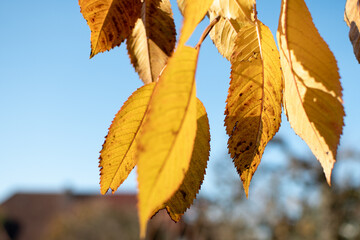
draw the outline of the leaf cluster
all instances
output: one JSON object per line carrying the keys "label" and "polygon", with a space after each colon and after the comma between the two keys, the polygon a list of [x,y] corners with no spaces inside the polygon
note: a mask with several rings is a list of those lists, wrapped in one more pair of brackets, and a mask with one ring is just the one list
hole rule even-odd
{"label": "leaf cluster", "polygon": [[[304,0],[282,0],[277,36],[278,49],[271,31],[258,18],[255,0],[177,0],[178,6],[184,18],[179,40],[175,49],[176,31],[169,0],[79,0],[81,11],[91,30],[91,57],[120,45],[125,39],[131,62],[145,85],[132,94],[116,115],[110,127],[100,155],[100,187],[103,195],[111,188],[114,193],[136,165],[138,176],[138,205],[141,236],[145,237],[147,221],[161,209],[166,208],[171,218],[176,222],[192,203],[202,183],[209,156],[210,142],[209,124],[205,108],[196,95],[195,75],[201,43],[208,34],[219,51],[231,64],[231,78],[225,113],[226,131],[229,137],[228,148],[247,195],[252,177],[260,163],[265,148],[280,127],[282,107],[293,129],[308,145],[321,164],[329,185],[343,124],[344,111],[337,64],[334,56],[316,29]],[[359,25],[358,1],[350,0],[346,7],[345,18],[352,30]],[[206,15],[211,23],[204,31],[198,44],[193,47],[185,45],[197,26]],[[359,48],[359,38],[354,29],[350,37],[357,52]]]}

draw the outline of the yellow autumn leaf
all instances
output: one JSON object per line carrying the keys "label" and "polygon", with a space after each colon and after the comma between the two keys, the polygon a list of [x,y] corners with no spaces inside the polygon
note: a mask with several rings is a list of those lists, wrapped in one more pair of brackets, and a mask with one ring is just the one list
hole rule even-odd
{"label": "yellow autumn leaf", "polygon": [[210,37],[219,51],[219,53],[229,60],[233,52],[235,39],[237,34],[241,27],[244,27],[245,25],[254,24],[253,7],[255,0],[215,0],[211,6],[208,12],[210,22],[219,16],[220,16],[219,22],[214,26],[210,32]]}
{"label": "yellow autumn leaf", "polygon": [[142,3],[143,4],[141,16],[137,21],[131,35],[127,38],[127,47],[131,61],[135,69],[139,74],[140,77],[145,84],[147,83],[156,81],[161,71],[166,64],[168,58],[172,53],[175,46],[176,37],[176,33],[174,21],[172,17],[171,5],[169,0],[147,0]]}
{"label": "yellow autumn leaf", "polygon": [[133,93],[125,103],[115,117],[109,129],[109,131],[100,154],[100,191],[104,195],[111,187],[113,194],[128,176],[136,164],[135,154],[136,148],[136,143],[144,121],[146,114],[147,107],[155,85],[155,83],[151,83],[143,86]]}
{"label": "yellow autumn leaf", "polygon": [[188,169],[192,154],[197,127],[196,110],[195,72],[197,63],[198,51],[193,48],[185,46],[177,49],[169,60],[167,66],[162,73],[156,86],[148,107],[148,113],[143,128],[139,137],[137,150],[138,168],[138,187],[139,191],[138,196],[139,201],[138,205],[141,237],[145,236],[147,220],[160,209],[164,207],[165,204],[179,188]]}
{"label": "yellow autumn leaf", "polygon": [[183,8],[184,21],[183,24],[180,37],[178,46],[183,46],[188,40],[197,26],[201,21],[204,17],[213,1],[214,0],[185,0],[181,2],[179,1],[181,8]]}
{"label": "yellow autumn leaf", "polygon": [[266,145],[272,138],[279,129],[281,120],[282,84],[279,55],[273,36],[269,28],[258,22],[255,26],[252,25],[241,28],[236,38],[235,43],[234,52],[231,58],[232,69],[231,74],[231,79],[225,114],[226,114],[225,123],[227,134],[229,135],[228,146],[229,152],[240,175],[247,197],[251,179],[259,164]]}
{"label": "yellow autumn leaf", "polygon": [[344,19],[347,24],[350,28],[349,35],[350,40],[353,46],[355,56],[360,64],[360,29],[360,1],[358,0],[347,0],[345,8],[344,17]]}
{"label": "yellow autumn leaf", "polygon": [[253,7],[256,1],[254,0],[214,0],[211,6],[210,7],[209,12],[212,12],[219,16],[223,17],[227,19],[233,19],[239,21],[247,21],[252,22],[256,19],[254,19]]}
{"label": "yellow autumn leaf", "polygon": [[184,15],[185,5],[188,0],[177,0],[177,4],[180,11],[182,15]]}
{"label": "yellow autumn leaf", "polygon": [[284,106],[289,122],[294,130],[307,144],[322,166],[328,182],[330,185],[332,169],[336,158],[337,148],[342,131],[344,111],[342,104],[342,89],[340,83],[336,59],[318,32],[313,22],[309,11],[303,0],[283,0],[282,4],[277,37],[280,49],[281,64],[283,71],[285,85],[284,88]]}
{"label": "yellow autumn leaf", "polygon": [[[217,48],[220,54],[229,60],[230,60],[232,54],[234,49],[235,41],[237,34],[241,27],[245,26],[248,23],[244,21],[238,21],[234,19],[228,19],[220,16],[219,22],[216,23],[210,32],[210,37]],[[218,15],[214,12],[209,12],[210,22],[214,20]]]}
{"label": "yellow autumn leaf", "polygon": [[197,129],[193,152],[192,155],[189,167],[182,184],[175,194],[171,198],[166,204],[166,208],[171,218],[175,221],[179,221],[181,217],[184,213],[191,205],[197,194],[201,186],[205,174],[205,170],[207,166],[207,162],[209,158],[210,148],[210,132],[207,114],[206,110],[201,101],[197,98]]}
{"label": "yellow autumn leaf", "polygon": [[79,0],[81,11],[89,26],[91,31],[91,51],[90,58],[96,55],[97,53],[106,51],[120,45],[130,34],[134,26],[136,21],[140,17],[141,4],[140,0]]}

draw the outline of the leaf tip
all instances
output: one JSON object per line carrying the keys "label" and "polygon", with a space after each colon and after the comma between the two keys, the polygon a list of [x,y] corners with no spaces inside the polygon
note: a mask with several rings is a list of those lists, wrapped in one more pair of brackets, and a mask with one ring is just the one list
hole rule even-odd
{"label": "leaf tip", "polygon": [[332,171],[334,164],[333,164],[327,168],[324,168],[324,172],[325,174],[326,180],[329,186],[331,187],[331,177]]}
{"label": "leaf tip", "polygon": [[241,179],[243,183],[243,187],[246,195],[247,200],[248,199],[249,193],[249,189],[251,181],[253,175],[254,174],[249,171],[249,170],[247,171],[243,171],[241,174]]}
{"label": "leaf tip", "polygon": [[107,190],[103,187],[101,185],[100,191],[101,195],[105,195],[107,192]]}
{"label": "leaf tip", "polygon": [[145,239],[146,234],[147,220],[145,219],[140,219],[140,238],[141,240]]}
{"label": "leaf tip", "polygon": [[95,54],[92,50],[90,53],[89,59],[92,59],[96,54],[96,52]]}
{"label": "leaf tip", "polygon": [[250,182],[243,182],[243,186],[247,200],[249,197],[249,188]]}

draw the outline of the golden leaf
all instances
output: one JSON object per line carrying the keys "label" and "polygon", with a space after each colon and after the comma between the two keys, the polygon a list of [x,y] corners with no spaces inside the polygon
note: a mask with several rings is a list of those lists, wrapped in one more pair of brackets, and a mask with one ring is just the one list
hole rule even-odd
{"label": "golden leaf", "polygon": [[81,11],[89,26],[91,31],[91,51],[90,58],[96,55],[97,53],[106,51],[120,45],[130,34],[140,14],[141,6],[140,0],[79,0]]}
{"label": "golden leaf", "polygon": [[183,46],[188,40],[197,26],[201,21],[204,17],[213,1],[214,0],[185,0],[182,2],[179,1],[180,3],[180,8],[184,8],[183,12],[184,18],[184,20],[179,41],[179,46]]}
{"label": "golden leaf", "polygon": [[193,48],[184,46],[175,51],[159,79],[149,104],[147,116],[139,139],[137,151],[138,169],[139,201],[138,205],[141,237],[145,236],[147,220],[157,211],[165,206],[164,205],[178,189],[182,183],[191,159],[197,126],[196,108],[195,72],[197,63],[198,51]]}
{"label": "golden leaf", "polygon": [[145,84],[147,83],[156,81],[161,71],[166,64],[168,58],[172,53],[175,46],[176,36],[175,24],[172,15],[171,6],[169,0],[147,0],[143,2],[141,17],[137,21],[131,35],[127,38],[127,47],[131,61],[135,69],[139,74],[140,77]]}
{"label": "golden leaf", "polygon": [[279,129],[281,120],[282,82],[279,57],[279,54],[272,34],[268,27],[259,22],[259,23],[241,28],[237,36],[235,43],[234,52],[231,58],[232,69],[231,74],[231,79],[225,114],[226,114],[225,123],[227,133],[229,136],[228,144],[229,152],[240,175],[247,197],[251,179],[259,164],[266,145],[272,138]]}
{"label": "golden leaf", "polygon": [[136,143],[144,121],[149,101],[154,89],[155,83],[151,83],[144,86],[135,91],[124,104],[120,110],[116,115],[109,129],[109,131],[100,153],[100,189],[102,194],[105,194],[111,187],[113,194],[128,176],[136,164],[135,154],[136,148]]}
{"label": "golden leaf", "polygon": [[182,184],[175,194],[171,198],[166,204],[166,208],[171,218],[175,221],[179,221],[181,217],[184,213],[191,205],[197,194],[200,188],[205,175],[205,171],[209,157],[210,149],[210,132],[207,114],[206,110],[201,101],[197,98],[197,129],[193,152],[189,167]]}
{"label": "golden leaf", "polygon": [[[232,55],[235,43],[235,39],[240,28],[247,24],[243,21],[238,21],[233,19],[229,19],[222,17],[220,17],[219,22],[216,23],[210,32],[210,37],[217,48],[220,54],[222,55],[229,60],[230,60],[231,56]],[[210,22],[214,20],[217,16],[218,15],[214,12],[209,12]]]}
{"label": "golden leaf", "polygon": [[342,89],[340,83],[336,59],[325,42],[321,37],[313,23],[310,13],[304,1],[302,0],[283,0],[282,4],[277,37],[280,49],[281,64],[283,71],[285,85],[284,88],[284,106],[289,122],[296,133],[305,141],[321,164],[328,182],[330,185],[332,168],[335,162],[337,148],[342,131],[344,111],[342,104]]}
{"label": "golden leaf", "polygon": [[177,4],[180,11],[182,15],[184,15],[185,5],[186,4],[188,0],[177,0]]}
{"label": "golden leaf", "polygon": [[255,4],[255,0],[214,0],[209,10],[209,12],[213,12],[214,13],[218,16],[220,16],[227,19],[233,19],[239,21],[246,21],[253,22],[254,20],[253,5]]}
{"label": "golden leaf", "polygon": [[360,64],[360,34],[359,30],[360,26],[360,4],[359,0],[347,0],[345,8],[344,17],[344,19],[347,24],[350,28],[349,35],[350,40],[353,46],[355,56]]}
{"label": "golden leaf", "polygon": [[234,47],[234,42],[237,34],[241,27],[251,24],[254,25],[253,6],[255,2],[254,0],[215,0],[211,6],[208,13],[211,22],[220,15],[220,21],[214,26],[210,32],[210,37],[219,51],[219,53],[229,60],[230,60]]}

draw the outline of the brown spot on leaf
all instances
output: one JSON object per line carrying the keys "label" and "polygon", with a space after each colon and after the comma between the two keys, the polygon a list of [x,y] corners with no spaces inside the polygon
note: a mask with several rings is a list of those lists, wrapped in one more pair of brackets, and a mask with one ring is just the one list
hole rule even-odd
{"label": "brown spot on leaf", "polygon": [[109,33],[108,37],[110,42],[112,42],[114,37],[112,33]]}
{"label": "brown spot on leaf", "polygon": [[180,193],[181,193],[183,198],[184,198],[185,200],[187,195],[185,191],[181,190],[180,189]]}

